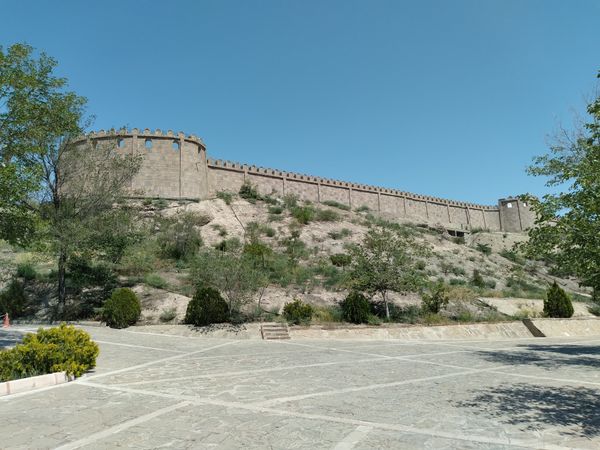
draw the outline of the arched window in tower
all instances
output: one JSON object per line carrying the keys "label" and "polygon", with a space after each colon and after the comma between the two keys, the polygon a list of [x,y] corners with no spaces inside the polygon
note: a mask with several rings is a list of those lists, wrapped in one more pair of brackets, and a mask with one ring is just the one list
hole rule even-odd
{"label": "arched window in tower", "polygon": [[145,141],[145,148],[147,149],[151,149],[153,145],[152,140],[153,139],[147,138]]}
{"label": "arched window in tower", "polygon": [[172,145],[172,149],[176,151],[179,151],[180,149],[180,142],[178,141],[173,141]]}

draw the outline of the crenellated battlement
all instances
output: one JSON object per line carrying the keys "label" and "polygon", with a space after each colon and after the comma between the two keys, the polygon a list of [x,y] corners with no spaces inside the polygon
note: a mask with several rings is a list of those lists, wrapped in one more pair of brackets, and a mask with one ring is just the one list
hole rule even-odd
{"label": "crenellated battlement", "polygon": [[166,131],[159,129],[152,130],[148,129],[129,128],[113,129],[115,128],[107,130],[101,129],[101,130],[89,132],[88,134],[80,136],[77,140],[111,138],[131,138],[135,137],[157,139],[179,139],[194,143],[200,146],[205,150],[206,148],[202,139],[194,134],[186,135],[183,131],[175,132],[172,130],[166,130]]}
{"label": "crenellated battlement", "polygon": [[142,155],[144,163],[130,186],[132,193],[137,196],[158,197],[172,199],[201,199],[214,198],[219,191],[237,192],[244,183],[251,182],[263,195],[294,195],[302,200],[320,203],[334,202],[346,205],[350,208],[367,208],[383,215],[420,221],[440,225],[450,230],[466,230],[479,228],[502,231],[522,231],[534,223],[527,204],[516,199],[501,199],[497,206],[484,205],[441,198],[388,188],[345,181],[234,162],[207,158],[204,142],[197,135],[158,129],[120,128],[122,129],[99,130],[80,137],[80,141],[114,139],[118,151],[124,154]]}
{"label": "crenellated battlement", "polygon": [[304,182],[331,186],[348,188],[360,191],[391,195],[438,204],[485,210],[497,210],[498,206],[486,205],[482,205],[473,203],[457,201],[403,191],[394,189],[356,183],[314,176],[295,172],[290,172],[225,160],[216,160],[208,158],[207,161],[209,167],[219,168],[267,176],[282,177],[293,180],[299,180]]}

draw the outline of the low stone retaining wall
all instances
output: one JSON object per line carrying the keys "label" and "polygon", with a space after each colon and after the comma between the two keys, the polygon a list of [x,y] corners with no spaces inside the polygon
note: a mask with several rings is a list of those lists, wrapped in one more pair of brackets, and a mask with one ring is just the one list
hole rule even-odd
{"label": "low stone retaining wall", "polygon": [[514,322],[448,325],[436,326],[415,326],[399,325],[377,326],[346,326],[338,328],[317,326],[301,327],[290,327],[289,334],[292,339],[319,339],[323,338],[340,339],[371,340],[399,339],[406,340],[426,339],[433,340],[471,339],[473,338],[490,339],[532,338],[531,334],[527,328],[521,321]]}
{"label": "low stone retaining wall", "polygon": [[532,319],[533,324],[547,337],[568,337],[591,336],[600,336],[600,318],[584,318],[575,317],[568,319],[553,319],[549,318],[537,319]]}
{"label": "low stone retaining wall", "polygon": [[65,383],[71,381],[71,378],[64,372],[58,372],[54,373],[19,379],[0,383],[0,396],[4,396],[33,390]]}

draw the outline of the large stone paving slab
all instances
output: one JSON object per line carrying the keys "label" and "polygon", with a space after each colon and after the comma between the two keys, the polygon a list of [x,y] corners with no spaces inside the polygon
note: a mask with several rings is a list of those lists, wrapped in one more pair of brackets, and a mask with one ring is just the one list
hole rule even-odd
{"label": "large stone paving slab", "polygon": [[345,449],[396,448],[501,449],[516,448],[600,448],[600,366],[600,337],[539,339],[428,341],[390,341],[295,340],[283,342],[244,341],[161,335],[94,327],[87,329],[102,348],[97,369],[74,382],[59,387],[0,399],[1,448],[275,448]]}

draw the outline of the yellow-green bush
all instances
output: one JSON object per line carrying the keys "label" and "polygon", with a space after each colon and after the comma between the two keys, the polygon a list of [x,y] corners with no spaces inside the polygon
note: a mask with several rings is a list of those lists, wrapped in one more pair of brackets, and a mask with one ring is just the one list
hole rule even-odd
{"label": "yellow-green bush", "polygon": [[0,381],[5,381],[50,373],[64,371],[68,374],[77,377],[94,367],[99,351],[97,344],[92,341],[88,333],[84,331],[63,323],[58,327],[46,329],[40,328],[36,334],[30,333],[25,336],[22,343],[9,350],[0,351]]}

